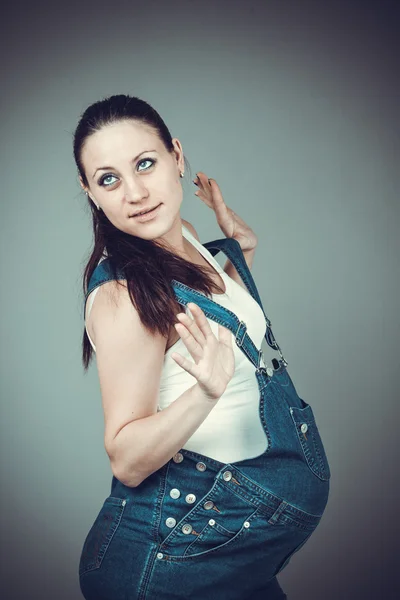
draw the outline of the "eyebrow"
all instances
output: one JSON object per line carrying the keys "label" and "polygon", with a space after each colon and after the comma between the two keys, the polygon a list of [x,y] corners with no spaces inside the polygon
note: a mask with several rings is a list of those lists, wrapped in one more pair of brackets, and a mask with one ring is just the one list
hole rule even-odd
{"label": "eyebrow", "polygon": [[[103,166],[105,167],[101,167],[97,168],[93,174],[92,178],[94,178],[95,175],[98,170],[114,169],[113,168],[112,166]],[[147,152],[157,152],[157,150],[144,150],[136,156],[133,160],[133,162],[137,160],[141,155]]]}

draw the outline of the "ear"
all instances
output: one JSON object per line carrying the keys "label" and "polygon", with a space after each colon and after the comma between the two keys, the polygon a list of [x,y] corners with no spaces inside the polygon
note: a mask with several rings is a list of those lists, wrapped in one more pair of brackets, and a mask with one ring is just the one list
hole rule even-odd
{"label": "ear", "polygon": [[84,184],[82,180],[81,176],[78,176],[78,181],[84,193],[86,191],[85,188]]}
{"label": "ear", "polygon": [[178,138],[172,138],[172,142],[174,146],[175,158],[176,156],[178,166],[181,171],[184,171],[185,169],[184,157],[182,145]]}

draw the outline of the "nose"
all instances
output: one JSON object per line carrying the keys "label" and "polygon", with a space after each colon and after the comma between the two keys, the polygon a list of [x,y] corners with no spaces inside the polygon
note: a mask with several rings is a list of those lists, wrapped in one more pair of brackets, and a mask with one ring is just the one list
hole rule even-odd
{"label": "nose", "polygon": [[125,180],[124,189],[124,193],[126,201],[131,204],[135,204],[143,199],[148,197],[149,192],[143,182],[138,178],[133,177],[128,180]]}

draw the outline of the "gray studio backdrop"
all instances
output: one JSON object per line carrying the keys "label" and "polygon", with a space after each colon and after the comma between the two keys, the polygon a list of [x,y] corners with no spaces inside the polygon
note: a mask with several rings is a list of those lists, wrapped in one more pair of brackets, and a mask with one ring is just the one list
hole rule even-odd
{"label": "gray studio backdrop", "polygon": [[[111,472],[103,443],[103,416],[95,361],[86,377],[81,362],[83,315],[81,275],[93,241],[86,199],[80,192],[72,156],[72,135],[80,113],[91,103],[113,93],[131,93],[152,103],[181,142],[193,172],[185,174],[182,216],[194,224],[203,243],[221,236],[214,213],[195,196],[191,178],[199,169],[218,181],[226,202],[255,230],[259,240],[252,271],[298,392],[313,406],[332,469],[331,494],[321,525],[279,578],[290,600],[399,598],[395,589],[397,544],[398,482],[399,263],[398,92],[394,20],[389,3],[331,2],[117,2],[112,9],[108,3],[19,4],[11,6],[3,26],[2,114],[1,337],[2,598],[80,600],[77,570],[83,540],[110,488]],[[266,360],[277,355],[266,347]]]}

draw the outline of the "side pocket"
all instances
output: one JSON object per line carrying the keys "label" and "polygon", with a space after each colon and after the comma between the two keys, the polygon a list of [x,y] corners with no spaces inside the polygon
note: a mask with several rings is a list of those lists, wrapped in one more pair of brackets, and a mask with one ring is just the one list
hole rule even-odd
{"label": "side pocket", "polygon": [[126,503],[125,499],[110,496],[105,499],[104,503],[86,537],[83,546],[79,564],[79,577],[85,573],[100,567],[110,543],[118,527],[122,517]]}
{"label": "side pocket", "polygon": [[306,404],[302,398],[298,394],[295,386],[288,372],[287,368],[282,364],[275,370],[272,382],[279,386],[282,392],[283,391],[289,405],[290,406],[295,406],[301,408],[305,406]]}
{"label": "side pocket", "polygon": [[325,481],[329,479],[331,475],[328,461],[324,447],[318,429],[312,407],[303,400],[304,407],[300,408],[295,406],[290,406],[290,411],[305,458],[310,469],[316,476]]}

